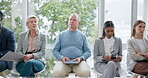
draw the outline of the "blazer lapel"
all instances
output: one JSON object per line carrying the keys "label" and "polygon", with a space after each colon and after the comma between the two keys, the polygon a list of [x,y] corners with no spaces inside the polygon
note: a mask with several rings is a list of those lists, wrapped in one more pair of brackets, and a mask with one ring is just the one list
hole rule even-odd
{"label": "blazer lapel", "polygon": [[25,51],[23,52],[27,52],[29,39],[29,31],[28,31],[25,36],[24,39],[24,47]]}
{"label": "blazer lapel", "polygon": [[105,51],[104,42],[102,38],[101,40],[101,44],[102,44],[100,48],[101,50],[99,51],[102,51],[102,55],[105,56]]}
{"label": "blazer lapel", "polygon": [[1,40],[5,37],[3,37],[5,33],[5,28],[3,26],[2,29],[0,33],[0,41],[3,41]]}
{"label": "blazer lapel", "polygon": [[40,38],[40,34],[39,31],[36,39],[36,44],[35,51],[39,51],[38,50],[41,44],[40,41],[41,36]]}
{"label": "blazer lapel", "polygon": [[132,37],[131,39],[132,45],[134,48],[136,52],[140,52],[140,48],[139,45],[136,44],[138,44],[134,38]]}
{"label": "blazer lapel", "polygon": [[115,37],[112,38],[114,38],[114,42],[112,55],[116,56],[116,53],[114,52],[119,52],[115,50],[117,50],[117,41]]}
{"label": "blazer lapel", "polygon": [[148,43],[146,39],[144,37],[143,39],[145,47],[145,52],[148,52]]}

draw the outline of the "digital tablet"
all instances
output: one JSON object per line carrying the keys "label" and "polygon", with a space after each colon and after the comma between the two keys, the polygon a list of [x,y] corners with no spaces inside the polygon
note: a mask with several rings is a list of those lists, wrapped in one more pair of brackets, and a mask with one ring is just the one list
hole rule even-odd
{"label": "digital tablet", "polygon": [[78,61],[68,60],[67,59],[65,63],[68,64],[78,64]]}

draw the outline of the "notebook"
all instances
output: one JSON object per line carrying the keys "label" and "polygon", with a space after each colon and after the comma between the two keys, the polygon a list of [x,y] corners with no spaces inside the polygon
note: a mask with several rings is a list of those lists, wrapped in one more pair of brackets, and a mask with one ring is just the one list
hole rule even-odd
{"label": "notebook", "polygon": [[21,60],[23,59],[23,55],[19,54],[18,54],[14,52],[8,51],[10,52],[7,52],[4,56],[0,58],[0,60],[8,61]]}

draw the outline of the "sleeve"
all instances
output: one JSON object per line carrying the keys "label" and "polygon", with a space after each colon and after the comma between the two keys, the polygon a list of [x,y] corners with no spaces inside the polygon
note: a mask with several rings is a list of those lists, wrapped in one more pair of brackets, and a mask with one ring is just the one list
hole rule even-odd
{"label": "sleeve", "polygon": [[14,32],[10,32],[7,36],[7,50],[10,51],[15,52],[15,39]]}
{"label": "sleeve", "polygon": [[23,38],[23,34],[22,32],[19,36],[19,38],[17,46],[16,53],[23,55],[23,47],[22,42]]}
{"label": "sleeve", "polygon": [[83,55],[80,57],[83,58],[85,60],[87,60],[91,55],[91,53],[88,41],[85,35],[84,36],[83,48],[84,52]]}
{"label": "sleeve", "polygon": [[144,58],[144,57],[136,54],[133,46],[132,47],[132,42],[130,38],[127,42],[127,47],[128,55],[128,59],[130,59],[130,58],[135,61],[139,60],[143,60]]}
{"label": "sleeve", "polygon": [[61,46],[61,41],[60,37],[61,39],[61,34],[59,34],[56,39],[54,48],[53,49],[53,55],[54,55],[56,59],[61,60],[63,59],[61,58],[65,57],[60,54]]}
{"label": "sleeve", "polygon": [[99,44],[100,46],[99,41],[97,38],[95,41],[94,47],[94,51],[93,56],[94,54],[94,60],[97,62],[104,62],[102,61],[103,55],[102,57],[99,49]]}
{"label": "sleeve", "polygon": [[121,56],[122,56],[122,42],[120,38],[119,39],[119,50],[118,55]]}
{"label": "sleeve", "polygon": [[45,53],[46,45],[46,35],[43,35],[42,33],[41,38],[41,43],[42,41],[41,47],[37,52],[33,53],[34,59],[40,59],[45,57]]}

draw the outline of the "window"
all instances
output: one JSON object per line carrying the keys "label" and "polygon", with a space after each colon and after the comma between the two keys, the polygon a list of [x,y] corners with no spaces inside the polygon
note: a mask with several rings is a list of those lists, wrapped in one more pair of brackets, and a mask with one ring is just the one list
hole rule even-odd
{"label": "window", "polygon": [[16,44],[18,41],[20,31],[21,32],[26,30],[26,24],[25,24],[27,16],[32,15],[36,15],[39,19],[39,29],[44,33],[47,35],[47,53],[46,51],[47,65],[46,70],[47,71],[43,72],[43,76],[49,76],[49,73],[53,68],[55,58],[53,58],[51,53],[52,53],[53,44],[54,44],[57,34],[66,29],[67,29],[68,25],[67,24],[68,19],[71,13],[75,13],[79,14],[81,22],[81,26],[80,24],[79,29],[80,30],[86,34],[88,38],[91,45],[93,46],[94,42],[95,37],[96,39],[97,31],[97,25],[95,24],[96,14],[97,3],[96,0],[12,0],[0,0],[0,11],[1,9],[3,13],[4,11],[5,17],[4,26],[8,26],[6,27],[14,31],[16,36]]}
{"label": "window", "polygon": [[122,39],[122,43],[125,44],[126,44],[126,41],[129,37],[130,39],[131,29],[131,0],[105,0],[105,21],[109,20],[113,21],[113,22],[115,25],[115,36],[120,38]]}

